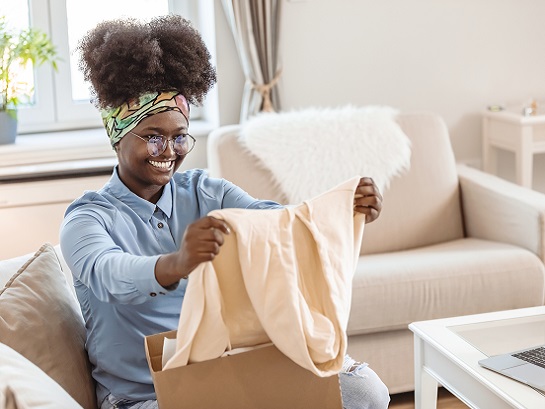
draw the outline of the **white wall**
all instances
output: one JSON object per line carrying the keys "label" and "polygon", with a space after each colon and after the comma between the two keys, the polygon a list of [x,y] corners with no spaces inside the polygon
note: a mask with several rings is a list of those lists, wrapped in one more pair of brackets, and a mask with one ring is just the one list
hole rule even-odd
{"label": "white wall", "polygon": [[[283,110],[314,106],[337,106],[345,104],[368,105],[389,105],[404,111],[424,110],[436,112],[444,118],[450,131],[453,146],[457,159],[479,165],[481,152],[481,134],[480,111],[490,104],[523,102],[531,97],[545,100],[545,0],[283,0],[281,35],[283,74],[280,84]],[[220,0],[216,0],[218,26],[217,43],[221,124],[237,123],[243,80],[234,44],[226,23]],[[512,178],[513,157],[508,153],[500,156],[501,174],[508,179]],[[537,156],[536,171],[545,167]]]}

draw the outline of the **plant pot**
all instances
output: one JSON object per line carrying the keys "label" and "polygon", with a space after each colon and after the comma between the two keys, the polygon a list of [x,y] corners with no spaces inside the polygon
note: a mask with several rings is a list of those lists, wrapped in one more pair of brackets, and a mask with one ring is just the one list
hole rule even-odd
{"label": "plant pot", "polygon": [[15,142],[17,134],[17,112],[14,110],[9,110],[7,111],[0,111],[0,145],[7,144],[12,144]]}

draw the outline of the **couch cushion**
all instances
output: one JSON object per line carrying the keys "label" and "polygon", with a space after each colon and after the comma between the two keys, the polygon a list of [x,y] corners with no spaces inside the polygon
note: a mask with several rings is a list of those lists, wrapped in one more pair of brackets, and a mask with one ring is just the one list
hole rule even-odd
{"label": "couch cushion", "polygon": [[54,249],[50,244],[44,244],[13,276],[0,291],[0,341],[14,349],[35,364],[57,382],[84,407],[96,407],[96,400],[90,365],[85,349],[85,328],[77,302],[71,293]]}
{"label": "couch cushion", "polygon": [[361,256],[353,282],[353,292],[351,312],[348,328],[349,335],[369,333],[406,328],[410,322],[446,317],[543,305],[545,285],[545,268],[537,256],[529,251],[507,244],[468,238],[412,250],[377,255]]}
{"label": "couch cushion", "polygon": [[[459,193],[459,187],[454,154],[451,146],[447,127],[440,117],[431,113],[400,113],[395,119],[411,142],[411,162],[409,171],[392,178],[389,188],[383,192],[383,209],[379,218],[367,226],[362,243],[362,254],[372,254],[393,251],[397,251],[431,245],[463,237],[463,227]],[[283,203],[287,203],[287,198],[273,182],[272,173],[264,167],[260,160],[245,149],[240,136],[243,127],[231,125],[217,129],[210,134],[208,140],[208,164],[211,176],[226,178],[257,198],[273,200]]]}
{"label": "couch cushion", "polygon": [[463,226],[459,190],[459,184],[455,160],[447,128],[443,120],[437,115],[425,113],[407,113],[398,115],[397,120],[401,128],[411,141],[412,148],[410,170],[392,179],[390,187],[383,192],[383,207],[380,217],[372,223],[366,226],[366,231],[363,238],[361,254],[373,254],[385,252],[398,251],[425,246],[462,238],[463,234]]}
{"label": "couch cushion", "polygon": [[52,409],[76,409],[81,407],[77,402],[52,379],[43,371],[27,359],[8,346],[0,343],[0,400],[0,408],[4,408],[21,409],[29,408]]}

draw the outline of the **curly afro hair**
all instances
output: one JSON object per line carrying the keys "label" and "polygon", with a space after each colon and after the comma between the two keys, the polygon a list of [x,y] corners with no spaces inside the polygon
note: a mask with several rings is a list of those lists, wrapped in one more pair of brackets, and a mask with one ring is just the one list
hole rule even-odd
{"label": "curly afro hair", "polygon": [[99,108],[117,107],[129,100],[150,92],[176,91],[182,93],[191,104],[201,105],[205,95],[216,82],[216,72],[210,61],[211,56],[198,31],[194,29],[189,21],[177,15],[170,15],[154,18],[147,24],[134,19],[120,19],[102,22],[89,32],[80,40],[77,51],[81,52],[79,66],[86,80],[92,84],[91,92]]}

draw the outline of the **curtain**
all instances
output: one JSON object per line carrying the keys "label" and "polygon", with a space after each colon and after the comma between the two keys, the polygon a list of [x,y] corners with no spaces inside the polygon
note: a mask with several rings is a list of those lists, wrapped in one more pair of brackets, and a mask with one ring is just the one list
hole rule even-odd
{"label": "curtain", "polygon": [[281,74],[278,52],[280,13],[282,0],[222,0],[225,13],[233,34],[242,68],[246,79],[243,92],[240,119],[241,123],[250,117],[260,112],[278,111],[280,108],[279,93],[277,85]]}

